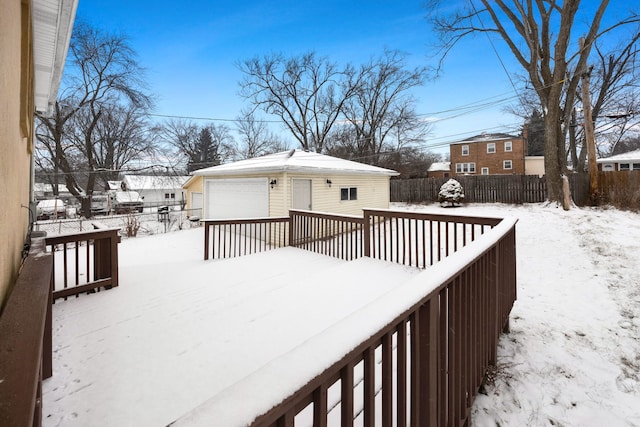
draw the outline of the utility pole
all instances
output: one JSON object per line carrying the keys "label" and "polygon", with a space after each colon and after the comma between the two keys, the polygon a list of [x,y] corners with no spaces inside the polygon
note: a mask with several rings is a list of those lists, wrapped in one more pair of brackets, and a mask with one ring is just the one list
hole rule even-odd
{"label": "utility pole", "polygon": [[[598,181],[595,144],[594,135],[594,129],[592,117],[592,111],[590,99],[590,78],[591,68],[582,74],[582,98],[584,121],[585,144],[587,145],[587,156],[589,169],[590,185],[590,194],[593,201],[598,194]],[[580,48],[584,48],[584,38],[580,38]]]}

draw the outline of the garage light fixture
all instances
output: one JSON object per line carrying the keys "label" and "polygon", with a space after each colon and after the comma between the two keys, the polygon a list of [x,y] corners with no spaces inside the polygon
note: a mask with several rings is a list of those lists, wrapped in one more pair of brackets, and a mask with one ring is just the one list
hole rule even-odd
{"label": "garage light fixture", "polygon": [[332,184],[332,181],[329,179],[326,179],[326,183],[330,188]]}
{"label": "garage light fixture", "polygon": [[274,179],[270,181],[270,185],[272,189],[277,185],[277,181],[278,180]]}

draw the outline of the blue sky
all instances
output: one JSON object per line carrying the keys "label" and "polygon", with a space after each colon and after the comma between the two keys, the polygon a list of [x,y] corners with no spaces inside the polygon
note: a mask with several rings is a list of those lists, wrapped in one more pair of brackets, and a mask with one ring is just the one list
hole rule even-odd
{"label": "blue sky", "polygon": [[[126,34],[139,56],[139,63],[146,68],[150,88],[158,97],[155,114],[200,117],[233,120],[247,102],[237,95],[242,75],[236,65],[240,61],[259,55],[275,52],[292,55],[313,50],[335,62],[360,64],[388,49],[397,49],[409,54],[408,61],[410,66],[433,66],[437,61],[433,58],[435,37],[430,31],[421,0],[355,1],[262,0],[240,1],[196,0],[187,2],[134,0],[112,0],[108,1],[80,0],[76,17],[103,29]],[[426,146],[437,152],[447,152],[441,145],[485,131],[492,132],[503,131],[516,133],[520,120],[504,111],[504,107],[513,101],[516,94],[498,58],[486,36],[481,35],[463,41],[448,56],[441,76],[412,92],[418,101],[417,113],[440,119],[434,125],[432,135]],[[522,70],[501,42],[496,39],[494,44],[512,77]],[[459,109],[474,103],[487,103],[496,105],[474,112]]]}

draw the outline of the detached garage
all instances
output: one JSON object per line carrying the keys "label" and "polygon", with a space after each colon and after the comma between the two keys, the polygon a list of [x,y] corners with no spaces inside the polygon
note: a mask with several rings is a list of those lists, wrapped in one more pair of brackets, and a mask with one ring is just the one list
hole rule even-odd
{"label": "detached garage", "polygon": [[[389,178],[399,173],[391,170],[319,154],[297,150],[291,150],[265,156],[217,166],[196,171],[186,184],[188,208],[195,209],[202,207],[202,218],[211,219],[250,218],[276,216],[286,216],[290,208],[342,214],[362,215],[362,208],[389,208]],[[202,205],[195,206],[196,201]]]}

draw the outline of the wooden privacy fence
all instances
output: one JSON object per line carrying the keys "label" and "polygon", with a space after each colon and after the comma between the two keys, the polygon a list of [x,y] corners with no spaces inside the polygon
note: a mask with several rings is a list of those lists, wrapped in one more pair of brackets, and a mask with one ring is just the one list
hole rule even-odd
{"label": "wooden privacy fence", "polygon": [[[534,175],[470,175],[452,177],[463,186],[465,197],[464,201],[472,203],[509,203],[513,204],[528,203],[538,203],[546,201],[547,193],[545,178]],[[415,179],[398,179],[390,181],[390,198],[392,202],[437,202],[440,188],[449,178],[419,178]],[[569,178],[572,197],[576,204],[583,205],[589,203],[589,183],[587,174],[570,174]]]}

